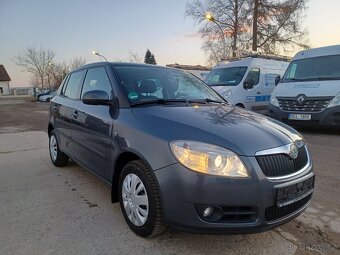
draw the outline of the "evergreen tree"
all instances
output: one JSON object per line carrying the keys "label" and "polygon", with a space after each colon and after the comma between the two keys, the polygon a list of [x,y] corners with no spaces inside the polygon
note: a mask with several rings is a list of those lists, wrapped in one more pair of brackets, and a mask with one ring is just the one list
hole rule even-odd
{"label": "evergreen tree", "polygon": [[154,53],[153,55],[149,49],[147,49],[144,60],[144,63],[149,64],[157,65],[155,64],[157,64],[155,58]]}

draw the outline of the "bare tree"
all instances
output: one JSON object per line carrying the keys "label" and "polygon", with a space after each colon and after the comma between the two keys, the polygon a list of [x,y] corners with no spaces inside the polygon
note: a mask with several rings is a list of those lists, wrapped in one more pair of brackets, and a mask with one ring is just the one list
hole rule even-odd
{"label": "bare tree", "polygon": [[254,0],[252,8],[253,16],[252,50],[255,51],[259,50],[268,53],[274,54],[279,50],[288,51],[296,46],[300,48],[308,48],[308,43],[306,37],[306,31],[301,26],[301,19],[304,15],[307,0]]}
{"label": "bare tree", "polygon": [[50,63],[49,73],[47,77],[49,77],[50,81],[53,85],[53,87],[57,87],[61,84],[63,79],[65,78],[68,73],[80,67],[85,64],[86,64],[86,59],[82,57],[76,57],[72,59],[67,63],[65,61],[61,63]]}
{"label": "bare tree", "polygon": [[130,50],[129,51],[129,61],[132,63],[142,63],[143,59],[143,57],[137,53]]}
{"label": "bare tree", "polygon": [[74,70],[80,67],[85,64],[86,64],[86,59],[82,57],[76,57],[72,59],[71,59],[69,63],[69,69],[68,67],[69,71],[70,71]]}
{"label": "bare tree", "polygon": [[32,74],[35,80],[38,78],[39,80],[39,84],[36,84],[44,88],[47,77],[49,70],[49,65],[53,60],[55,56],[55,52],[49,49],[43,48],[42,47],[38,48],[32,46],[20,51],[17,55],[13,57],[13,61],[19,66],[23,67],[25,71]]}
{"label": "bare tree", "polygon": [[[208,55],[208,62],[217,62],[222,56],[226,57],[224,53],[225,51],[233,53],[229,55],[235,56],[240,51],[258,50],[262,52],[275,54],[281,51],[287,51],[293,47],[300,47],[304,48],[308,47],[306,37],[306,32],[301,26],[301,19],[304,15],[307,0],[193,0],[186,5],[186,16],[193,18],[197,24],[201,25],[199,32],[204,40],[202,48]],[[212,18],[210,18],[210,23],[206,18],[206,13],[211,13]],[[226,40],[223,43],[222,39]]]}
{"label": "bare tree", "polygon": [[[231,55],[235,57],[239,48],[243,49],[243,41],[246,40],[245,36],[249,30],[250,22],[249,18],[250,10],[247,6],[249,0],[208,0],[206,1],[196,0],[190,3],[187,3],[186,10],[186,16],[192,17],[197,23],[202,25],[199,31],[204,41],[203,48],[209,55],[209,60],[217,58],[220,59],[227,56],[226,52],[231,52]],[[210,23],[206,18],[207,13],[211,14]]]}

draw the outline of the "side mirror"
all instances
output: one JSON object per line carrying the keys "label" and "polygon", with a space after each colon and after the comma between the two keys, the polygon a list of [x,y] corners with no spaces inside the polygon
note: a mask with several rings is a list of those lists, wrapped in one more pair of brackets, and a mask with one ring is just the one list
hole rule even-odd
{"label": "side mirror", "polygon": [[252,89],[254,87],[255,83],[255,81],[251,78],[249,78],[245,80],[243,84],[244,89],[249,90],[247,89]]}
{"label": "side mirror", "polygon": [[275,78],[275,86],[277,86],[281,79],[281,76],[279,75],[278,74]]}
{"label": "side mirror", "polygon": [[111,101],[107,92],[106,91],[98,90],[94,90],[84,93],[84,94],[82,98],[82,102],[85,104],[92,105],[105,105],[111,102]]}

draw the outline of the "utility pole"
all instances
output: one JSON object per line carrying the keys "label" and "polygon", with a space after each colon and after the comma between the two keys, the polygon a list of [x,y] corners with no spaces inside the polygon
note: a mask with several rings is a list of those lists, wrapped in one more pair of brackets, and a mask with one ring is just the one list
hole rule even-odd
{"label": "utility pole", "polygon": [[252,49],[253,51],[257,51],[257,47],[258,43],[257,41],[258,31],[258,22],[257,24],[258,18],[259,0],[254,0],[254,5],[253,22],[253,32],[252,45]]}

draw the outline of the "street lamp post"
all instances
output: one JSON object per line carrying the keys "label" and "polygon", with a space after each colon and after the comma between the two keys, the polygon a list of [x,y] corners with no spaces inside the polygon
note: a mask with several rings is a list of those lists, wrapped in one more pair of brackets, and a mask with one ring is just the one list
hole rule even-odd
{"label": "street lamp post", "polygon": [[104,56],[100,54],[96,51],[91,52],[95,55],[97,55],[100,59],[101,61],[101,57],[105,59],[107,63],[108,61],[105,56]]}
{"label": "street lamp post", "polygon": [[206,16],[205,17],[207,21],[215,23],[217,25],[221,32],[223,43],[223,57],[225,57],[226,49],[226,45],[225,36],[224,32],[222,28],[218,22],[211,13],[206,13]]}

